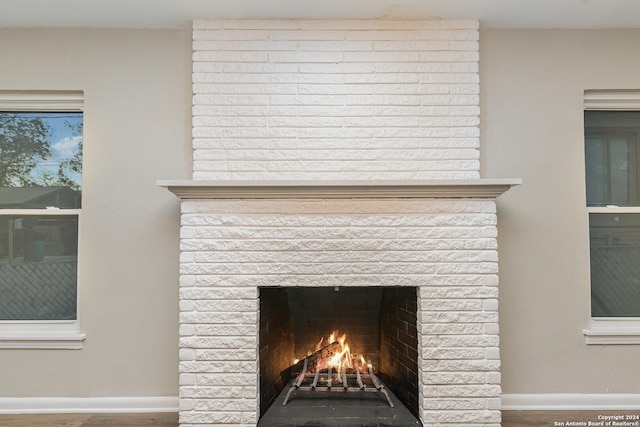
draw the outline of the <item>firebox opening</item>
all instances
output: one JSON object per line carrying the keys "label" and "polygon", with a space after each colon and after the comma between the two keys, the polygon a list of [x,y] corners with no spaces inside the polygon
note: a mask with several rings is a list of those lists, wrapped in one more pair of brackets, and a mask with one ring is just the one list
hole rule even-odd
{"label": "firebox opening", "polygon": [[287,385],[293,374],[292,366],[320,346],[326,345],[330,334],[337,331],[339,335],[346,334],[346,340],[353,354],[361,355],[372,367],[384,384],[413,415],[418,417],[418,387],[417,288],[413,287],[260,287],[260,309],[259,352],[260,358],[260,413],[261,417]]}

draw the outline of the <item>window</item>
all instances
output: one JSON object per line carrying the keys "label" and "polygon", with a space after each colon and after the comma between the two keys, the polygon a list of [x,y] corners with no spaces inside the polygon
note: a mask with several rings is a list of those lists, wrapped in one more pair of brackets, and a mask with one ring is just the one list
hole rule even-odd
{"label": "window", "polygon": [[638,206],[640,187],[638,183],[638,175],[639,153],[636,146],[640,135],[640,111],[585,111],[585,147],[587,202],[587,206]]}
{"label": "window", "polygon": [[585,95],[584,134],[586,198],[589,227],[591,295],[591,315],[590,328],[585,331],[588,343],[618,344],[629,343],[640,343],[640,146],[640,91],[586,91]]}
{"label": "window", "polygon": [[78,235],[81,212],[82,188],[83,108],[82,92],[0,92],[0,296],[0,348],[81,348],[84,335],[80,333],[77,310],[78,294]]}

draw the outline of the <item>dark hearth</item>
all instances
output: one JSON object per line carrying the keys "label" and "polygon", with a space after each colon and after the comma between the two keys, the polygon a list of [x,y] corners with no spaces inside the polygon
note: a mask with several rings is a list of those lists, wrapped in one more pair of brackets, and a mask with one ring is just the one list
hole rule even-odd
{"label": "dark hearth", "polygon": [[363,427],[415,427],[422,426],[421,422],[403,405],[393,393],[388,393],[390,399],[394,406],[390,406],[384,394],[378,393],[354,392],[318,391],[311,394],[298,390],[294,391],[286,405],[282,404],[287,394],[288,387],[293,385],[293,380],[278,397],[274,403],[259,420],[257,427]]}
{"label": "dark hearth", "polygon": [[[412,287],[367,287],[295,288],[260,288],[260,426],[316,425],[321,426],[418,426],[417,327],[417,289]],[[349,360],[355,362],[340,374],[346,381],[336,380],[327,387],[327,378],[337,378],[336,372],[329,376],[325,365],[321,370],[315,365],[319,362],[315,356],[306,356],[319,348],[319,344],[324,342],[325,352],[334,351],[327,335],[335,330],[346,334],[351,353]],[[308,363],[307,375],[300,376],[305,359]],[[320,378],[314,375],[316,369],[322,372]],[[293,419],[304,423],[291,425]],[[286,406],[278,409],[286,398]],[[393,419],[400,423],[386,422]],[[382,403],[387,409],[379,408]],[[390,386],[383,386],[382,381]]]}

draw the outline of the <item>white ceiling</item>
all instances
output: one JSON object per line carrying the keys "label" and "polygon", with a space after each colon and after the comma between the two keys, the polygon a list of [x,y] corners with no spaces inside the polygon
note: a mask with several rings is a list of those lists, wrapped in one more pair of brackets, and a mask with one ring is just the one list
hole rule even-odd
{"label": "white ceiling", "polygon": [[189,29],[193,19],[375,19],[405,19],[412,20],[435,19],[478,19],[482,28],[640,28],[640,1],[636,0],[0,0],[0,28],[28,27],[100,28],[179,29]]}

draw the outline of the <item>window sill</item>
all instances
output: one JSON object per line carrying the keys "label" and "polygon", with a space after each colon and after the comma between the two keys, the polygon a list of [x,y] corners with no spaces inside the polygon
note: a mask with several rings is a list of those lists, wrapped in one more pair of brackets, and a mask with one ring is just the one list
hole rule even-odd
{"label": "window sill", "polygon": [[87,336],[81,333],[73,334],[64,333],[64,334],[57,333],[37,334],[32,333],[26,334],[6,334],[0,333],[0,349],[70,349],[77,350],[82,349],[84,340]]}
{"label": "window sill", "polygon": [[82,349],[86,334],[79,332],[79,325],[77,321],[44,322],[34,321],[32,322],[0,322],[0,349],[70,349],[77,350]]}
{"label": "window sill", "polygon": [[590,320],[588,328],[583,330],[586,340],[586,344],[591,345],[619,345],[640,344],[640,318],[612,318],[610,319],[598,318]]}

